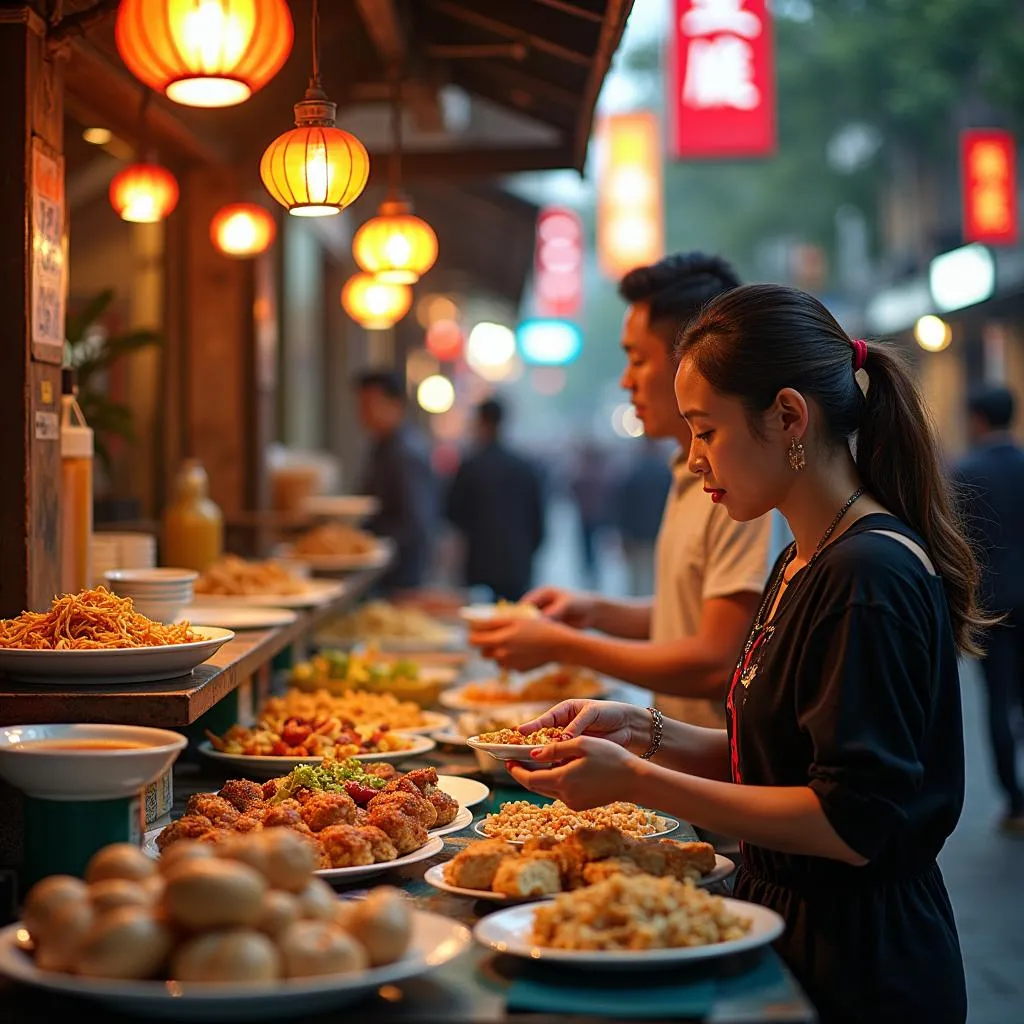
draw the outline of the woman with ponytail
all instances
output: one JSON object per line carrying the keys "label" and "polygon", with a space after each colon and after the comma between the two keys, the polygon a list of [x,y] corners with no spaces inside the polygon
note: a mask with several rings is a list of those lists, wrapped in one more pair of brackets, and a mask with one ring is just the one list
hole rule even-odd
{"label": "woman with ponytail", "polygon": [[734,894],[776,909],[788,926],[777,947],[817,1004],[823,1024],[964,1023],[966,996],[958,933],[936,858],[960,815],[965,788],[957,652],[976,654],[978,633],[989,623],[975,603],[979,570],[952,508],[934,436],[920,396],[895,352],[850,337],[812,295],[776,285],[738,287],[710,302],[680,337],[676,397],[693,434],[688,466],[735,521],[748,521],[778,507],[796,539],[778,560],[734,672],[726,703],[727,730],[701,729],[662,719],[658,712],[607,702],[566,701],[522,729],[560,725],[572,738],[534,752],[539,760],[561,762],[552,769],[510,768],[522,785],[580,808],[624,798],[674,813],[709,831],[739,837],[742,857]]}

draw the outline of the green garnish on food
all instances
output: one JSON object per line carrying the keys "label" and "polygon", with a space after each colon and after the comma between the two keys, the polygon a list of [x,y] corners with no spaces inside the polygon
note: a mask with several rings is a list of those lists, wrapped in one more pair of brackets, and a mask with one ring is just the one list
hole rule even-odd
{"label": "green garnish on food", "polygon": [[374,790],[381,790],[386,786],[386,780],[365,771],[361,763],[353,758],[340,761],[330,761],[317,766],[309,765],[298,765],[282,780],[270,803],[280,803],[292,797],[301,789],[306,788],[322,792],[349,792],[346,783],[355,783]]}

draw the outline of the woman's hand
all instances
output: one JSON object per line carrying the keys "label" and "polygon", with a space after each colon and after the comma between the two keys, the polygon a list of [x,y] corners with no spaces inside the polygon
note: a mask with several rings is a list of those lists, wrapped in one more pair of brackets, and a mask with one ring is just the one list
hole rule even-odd
{"label": "woman's hand", "polygon": [[514,779],[530,791],[560,800],[573,810],[582,810],[620,800],[636,800],[636,778],[634,769],[639,759],[611,740],[587,735],[556,743],[531,751],[531,758],[542,761],[558,761],[563,762],[552,768],[530,768],[519,762],[506,762],[507,769]]}
{"label": "woman's hand", "polygon": [[479,647],[483,656],[496,662],[503,668],[524,671],[532,669],[551,662],[560,660],[564,642],[571,637],[571,631],[567,626],[545,619],[498,617],[474,623],[468,638],[470,644]]}
{"label": "woman's hand", "polygon": [[623,702],[601,700],[569,699],[559,703],[537,718],[518,727],[520,732],[525,735],[542,728],[560,728],[571,738],[587,736],[603,739],[624,748],[634,747],[645,751],[650,741],[649,730],[650,716],[646,710]]}
{"label": "woman's hand", "polygon": [[593,595],[574,592],[548,586],[544,586],[531,591],[523,597],[522,602],[535,605],[546,616],[554,621],[561,622],[574,629],[584,629],[592,627],[596,601]]}

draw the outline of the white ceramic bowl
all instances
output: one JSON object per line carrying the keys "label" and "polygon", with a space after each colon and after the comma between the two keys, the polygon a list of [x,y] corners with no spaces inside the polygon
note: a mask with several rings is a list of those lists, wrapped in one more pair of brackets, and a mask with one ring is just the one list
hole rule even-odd
{"label": "white ceramic bowl", "polygon": [[110,583],[116,586],[125,586],[137,591],[156,591],[185,586],[192,588],[199,575],[196,571],[190,569],[163,567],[159,568],[122,568],[109,571],[105,574]]}
{"label": "white ceramic bowl", "polygon": [[185,609],[193,602],[195,581],[199,574],[193,570],[174,568],[154,568],[150,569],[117,569],[106,572],[105,577],[111,590],[120,596],[131,598],[138,612],[155,621],[163,623],[173,623],[181,618]]}
{"label": "white ceramic bowl", "polygon": [[[113,799],[133,796],[168,771],[188,742],[184,736],[168,730],[135,726],[88,724],[42,724],[0,728],[0,777],[29,796],[51,800],[76,801]],[[116,749],[63,749],[52,744],[84,741],[91,742],[141,744],[135,747]]]}

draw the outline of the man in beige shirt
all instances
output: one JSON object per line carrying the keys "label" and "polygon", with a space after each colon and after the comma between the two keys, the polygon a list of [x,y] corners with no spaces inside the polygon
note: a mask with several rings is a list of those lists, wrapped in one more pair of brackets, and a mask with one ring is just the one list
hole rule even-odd
{"label": "man in beige shirt", "polygon": [[619,601],[596,595],[541,587],[525,597],[546,613],[543,619],[503,619],[474,626],[469,640],[504,667],[525,670],[553,661],[577,665],[656,691],[658,705],[671,717],[699,725],[723,726],[724,696],[734,664],[750,626],[768,573],[772,528],[770,516],[748,523],[735,522],[703,492],[699,478],[685,468],[691,434],[677,407],[674,392],[674,344],[678,331],[708,300],[740,283],[730,266],[718,257],[680,253],[626,275],[619,292],[628,303],[621,340],[628,364],[621,380],[649,437],[675,439],[679,447],[673,466],[674,482],[666,503],[656,549],[655,594],[651,600]]}

